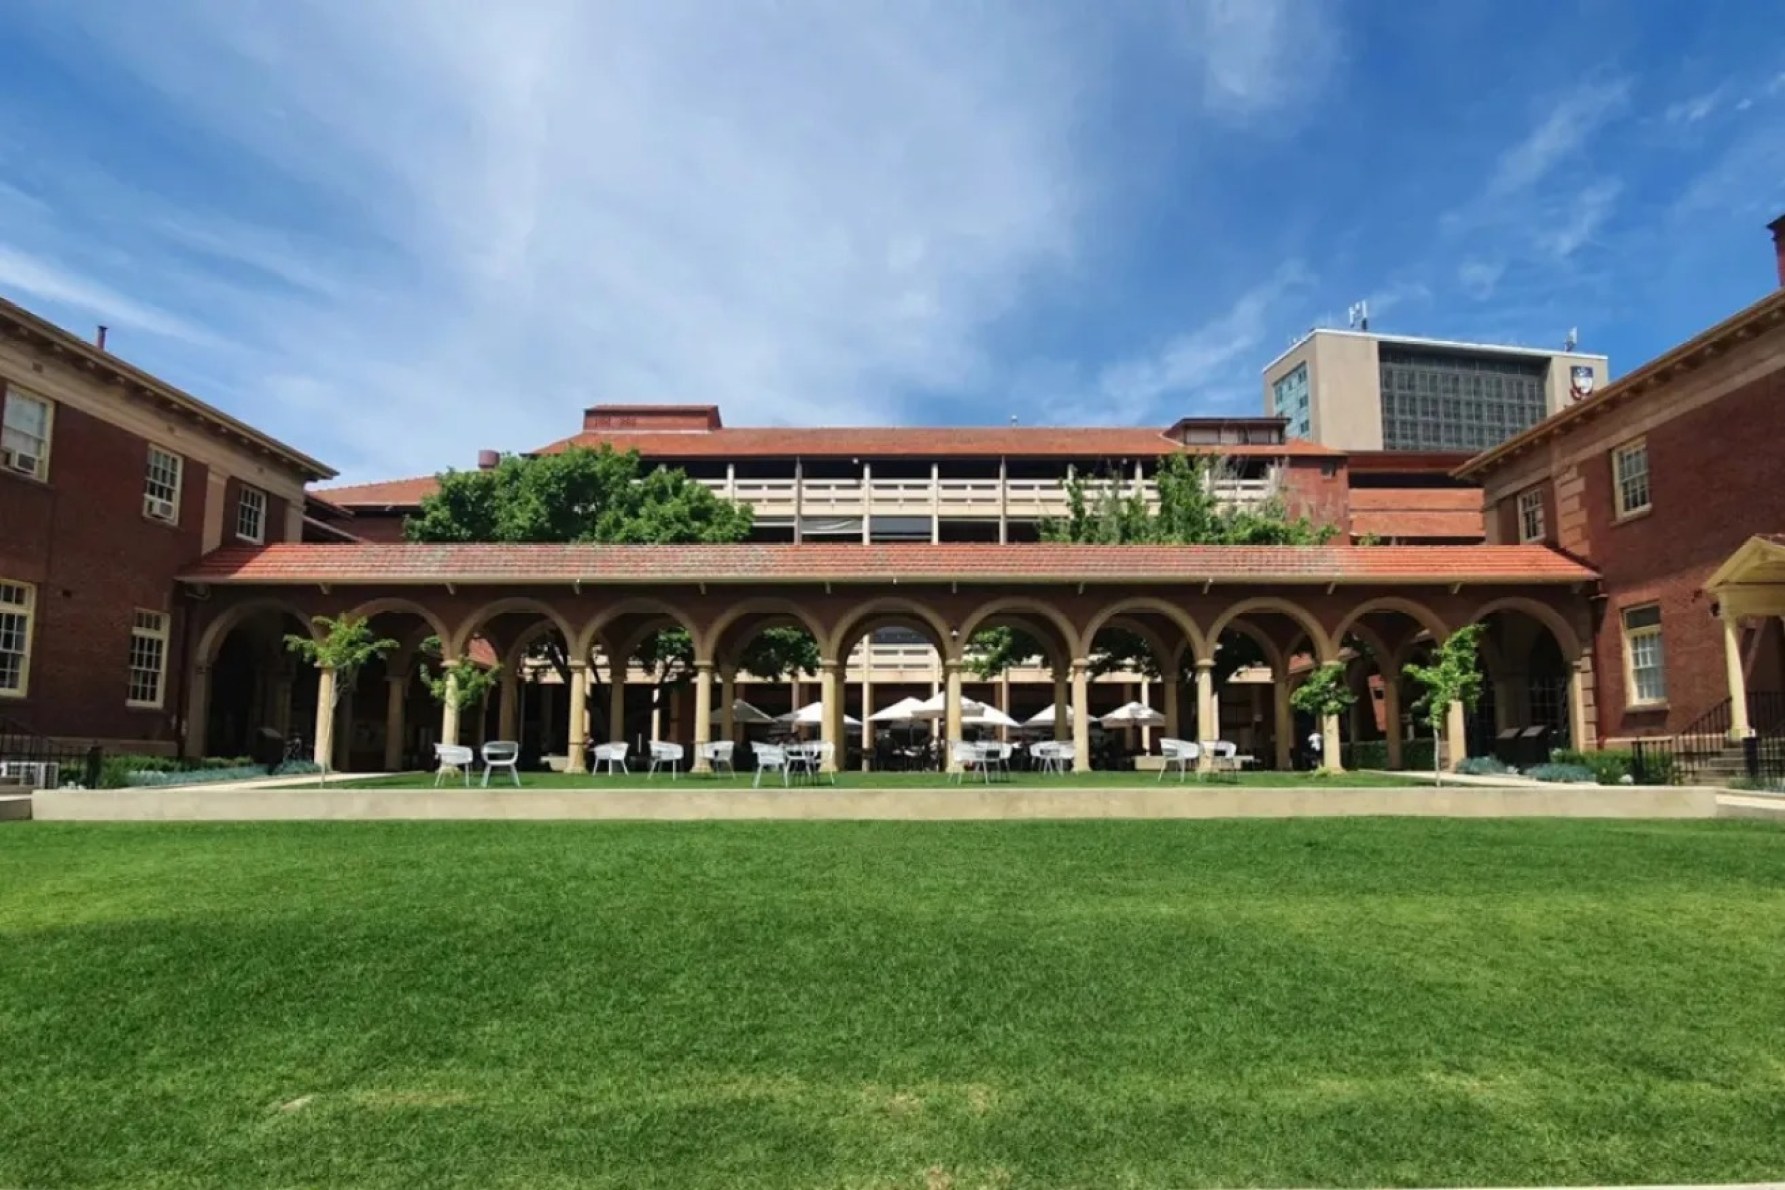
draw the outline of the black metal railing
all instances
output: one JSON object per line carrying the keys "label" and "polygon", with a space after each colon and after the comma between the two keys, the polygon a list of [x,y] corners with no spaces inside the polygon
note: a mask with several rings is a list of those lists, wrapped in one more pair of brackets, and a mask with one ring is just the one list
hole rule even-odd
{"label": "black metal railing", "polygon": [[1785,691],[1754,691],[1747,694],[1748,732],[1742,736],[1731,736],[1734,727],[1733,704],[1728,698],[1714,705],[1678,733],[1633,742],[1632,775],[1639,782],[1661,779],[1673,783],[1715,782],[1737,778],[1763,783],[1785,781]]}
{"label": "black metal railing", "polygon": [[42,736],[16,720],[0,716],[0,763],[8,766],[7,772],[12,772],[12,766],[57,765],[59,783],[77,782],[89,788],[98,787],[104,756],[103,750],[98,744],[81,744]]}

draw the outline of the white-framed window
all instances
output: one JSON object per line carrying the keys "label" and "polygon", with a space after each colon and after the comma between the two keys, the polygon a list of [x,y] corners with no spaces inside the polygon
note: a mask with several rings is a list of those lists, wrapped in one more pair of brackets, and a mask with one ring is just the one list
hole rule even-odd
{"label": "white-framed window", "polygon": [[169,618],[167,613],[139,609],[134,614],[129,657],[129,680],[127,706],[157,708],[162,705],[167,651]]}
{"label": "white-framed window", "polygon": [[1627,677],[1627,701],[1632,705],[1658,704],[1666,701],[1663,643],[1660,606],[1651,604],[1626,609],[1622,611]]}
{"label": "white-framed window", "polygon": [[47,479],[54,405],[48,400],[8,385],[0,397],[0,451],[0,469],[42,480]]}
{"label": "white-framed window", "polygon": [[238,538],[257,544],[264,543],[267,505],[267,497],[263,491],[245,485],[241,488],[237,512],[236,534]]}
{"label": "white-framed window", "polygon": [[1520,541],[1526,543],[1542,541],[1545,535],[1545,528],[1543,493],[1541,487],[1534,487],[1520,493],[1517,501]]}
{"label": "white-framed window", "polygon": [[1627,517],[1648,510],[1651,506],[1650,472],[1646,441],[1639,440],[1616,447],[1613,453],[1613,474],[1615,507],[1618,518]]}
{"label": "white-framed window", "polygon": [[171,524],[177,524],[183,467],[182,457],[150,444],[148,448],[147,472],[144,499],[144,516]]}
{"label": "white-framed window", "polygon": [[0,697],[23,697],[27,691],[35,606],[36,590],[34,585],[0,579]]}

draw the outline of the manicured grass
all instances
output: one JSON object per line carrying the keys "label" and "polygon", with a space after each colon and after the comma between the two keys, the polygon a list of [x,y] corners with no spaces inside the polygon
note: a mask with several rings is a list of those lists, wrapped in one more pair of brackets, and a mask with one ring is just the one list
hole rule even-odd
{"label": "manicured grass", "polygon": [[[682,774],[673,780],[666,769],[653,777],[642,771],[624,774],[521,773],[522,788],[560,789],[593,788],[660,789],[729,787],[750,788],[755,774]],[[1263,787],[1379,787],[1429,785],[1414,777],[1349,772],[1329,775],[1262,771],[1209,776],[1207,782]],[[1083,774],[1044,774],[1020,771],[994,780],[993,787],[1060,788],[1155,786],[1162,784],[1158,772],[1096,771]],[[955,787],[954,777],[939,773],[879,773],[848,772],[836,774],[839,788],[932,788]],[[333,783],[358,788],[433,788],[435,775],[410,773],[371,777]],[[1196,787],[1200,780],[1194,772],[1182,778],[1174,772],[1165,776],[1162,783]],[[501,784],[513,789],[512,779],[502,772],[491,775],[491,787]],[[783,788],[780,775],[766,774],[762,788]],[[963,785],[982,789],[983,779],[969,775]],[[473,776],[472,785],[481,785],[481,768]],[[829,787],[828,776],[819,781],[820,787]],[[463,785],[463,778],[442,783]]]}
{"label": "manicured grass", "polygon": [[1785,832],[1766,824],[1304,820],[1232,822],[657,824],[355,824],[0,827],[0,1185],[158,1187],[1111,1187],[1533,1184],[1763,1180],[1785,1170]]}

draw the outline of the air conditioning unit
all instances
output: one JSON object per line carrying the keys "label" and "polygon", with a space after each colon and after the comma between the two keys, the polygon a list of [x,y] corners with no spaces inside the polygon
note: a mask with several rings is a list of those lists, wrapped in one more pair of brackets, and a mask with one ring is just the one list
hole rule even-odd
{"label": "air conditioning unit", "polygon": [[36,476],[41,461],[36,457],[11,449],[0,449],[0,464],[10,470],[29,475]]}
{"label": "air conditioning unit", "polygon": [[145,496],[144,507],[145,515],[153,518],[171,522],[175,520],[175,507],[172,501],[152,496]]}

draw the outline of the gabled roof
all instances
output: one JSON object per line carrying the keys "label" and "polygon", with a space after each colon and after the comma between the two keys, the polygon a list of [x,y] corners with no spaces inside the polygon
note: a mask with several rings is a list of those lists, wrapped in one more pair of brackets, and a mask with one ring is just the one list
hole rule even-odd
{"label": "gabled roof", "polygon": [[216,584],[527,584],[572,583],[604,584],[829,582],[835,584],[970,581],[975,582],[1120,584],[1138,582],[1329,584],[1583,583],[1595,580],[1597,572],[1544,546],[1114,546],[1051,544],[754,544],[634,546],[529,544],[288,544],[228,548],[209,554],[181,576],[182,581]]}
{"label": "gabled roof", "polygon": [[12,302],[0,298],[0,323],[13,333],[33,339],[82,366],[105,375],[118,384],[134,390],[155,403],[196,420],[213,433],[268,456],[300,475],[306,482],[332,478],[338,473],[324,464],[74,334]]}
{"label": "gabled roof", "polygon": [[1785,287],[1780,288],[1734,315],[1618,379],[1599,392],[1551,415],[1527,430],[1478,455],[1454,471],[1458,477],[1477,479],[1500,463],[1583,422],[1669,384],[1683,374],[1710,363],[1749,338],[1785,328]]}
{"label": "gabled roof", "polygon": [[1352,533],[1402,541],[1421,538],[1482,539],[1485,535],[1482,490],[1475,488],[1352,488],[1349,493]]}
{"label": "gabled roof", "polygon": [[434,475],[316,489],[311,493],[343,508],[356,509],[374,508],[409,509],[418,508],[423,498],[438,489],[438,479]]}

